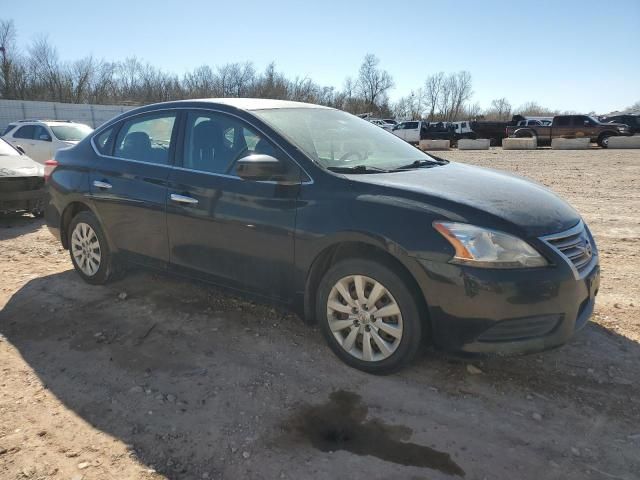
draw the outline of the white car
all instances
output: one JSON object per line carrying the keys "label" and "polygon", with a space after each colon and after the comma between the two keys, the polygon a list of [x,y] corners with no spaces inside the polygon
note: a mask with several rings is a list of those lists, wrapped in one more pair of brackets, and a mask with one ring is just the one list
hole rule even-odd
{"label": "white car", "polygon": [[1,137],[15,147],[20,147],[28,157],[41,164],[54,157],[55,152],[61,148],[73,146],[94,130],[83,124],[70,121],[60,120],[49,121],[45,120],[24,120],[9,124]]}
{"label": "white car", "polygon": [[388,131],[391,131],[394,126],[394,124],[388,121],[381,119],[369,119],[368,121]]}

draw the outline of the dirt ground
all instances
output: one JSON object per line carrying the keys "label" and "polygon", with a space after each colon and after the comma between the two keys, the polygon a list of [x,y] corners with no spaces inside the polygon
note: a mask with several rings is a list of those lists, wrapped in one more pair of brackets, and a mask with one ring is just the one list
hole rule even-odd
{"label": "dirt ground", "polygon": [[602,283],[593,320],[567,345],[554,351],[518,358],[456,358],[428,350],[413,366],[393,376],[375,377],[350,369],[338,361],[324,344],[318,331],[307,327],[290,314],[228,295],[208,286],[141,270],[105,287],[86,286],[72,270],[69,258],[39,220],[27,216],[0,219],[0,479],[305,479],[448,479],[640,479],[640,151],[505,151],[494,149],[488,152],[445,152],[445,158],[511,171],[540,181],[571,202],[583,215],[595,235],[601,254]]}

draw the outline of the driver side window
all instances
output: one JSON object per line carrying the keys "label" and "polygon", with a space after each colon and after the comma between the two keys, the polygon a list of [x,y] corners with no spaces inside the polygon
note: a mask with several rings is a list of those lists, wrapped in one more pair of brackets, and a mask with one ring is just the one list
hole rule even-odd
{"label": "driver side window", "polygon": [[187,116],[185,131],[183,151],[183,168],[219,174],[235,175],[234,165],[238,159],[252,154],[265,154],[281,159],[284,155],[279,155],[276,148],[265,138],[248,125],[235,118],[220,113],[201,111],[190,111]]}

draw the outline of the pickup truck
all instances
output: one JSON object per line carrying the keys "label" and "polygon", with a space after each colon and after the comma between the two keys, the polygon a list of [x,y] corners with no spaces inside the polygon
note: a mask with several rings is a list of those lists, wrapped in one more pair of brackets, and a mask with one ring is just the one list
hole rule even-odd
{"label": "pickup truck", "polygon": [[590,138],[592,142],[596,142],[605,149],[608,145],[608,137],[620,135],[631,135],[627,125],[616,123],[602,123],[592,117],[585,115],[561,115],[554,117],[550,125],[507,126],[505,133],[507,137],[536,137],[538,145],[550,145],[553,138],[581,138],[586,137]]}

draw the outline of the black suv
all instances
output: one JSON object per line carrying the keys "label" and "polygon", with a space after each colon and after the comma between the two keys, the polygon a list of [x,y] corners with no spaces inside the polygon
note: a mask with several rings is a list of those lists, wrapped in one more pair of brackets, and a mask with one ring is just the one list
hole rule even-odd
{"label": "black suv", "polygon": [[633,135],[640,134],[640,115],[636,114],[620,114],[622,115],[617,115],[602,117],[600,117],[600,121],[607,124],[611,123],[622,124],[629,126],[629,132]]}
{"label": "black suv", "polygon": [[535,351],[562,344],[591,317],[599,282],[598,256],[593,238],[577,212],[546,188],[518,177],[431,157],[373,124],[341,111],[309,104],[257,99],[223,99],[163,103],[132,110],[105,124],[73,148],[60,151],[46,166],[50,199],[45,215],[50,229],[70,251],[76,271],[87,283],[107,282],[125,261],[186,275],[250,293],[289,306],[310,323],[318,323],[332,350],[349,365],[374,373],[389,373],[410,361],[425,343],[451,350],[506,353]]}

